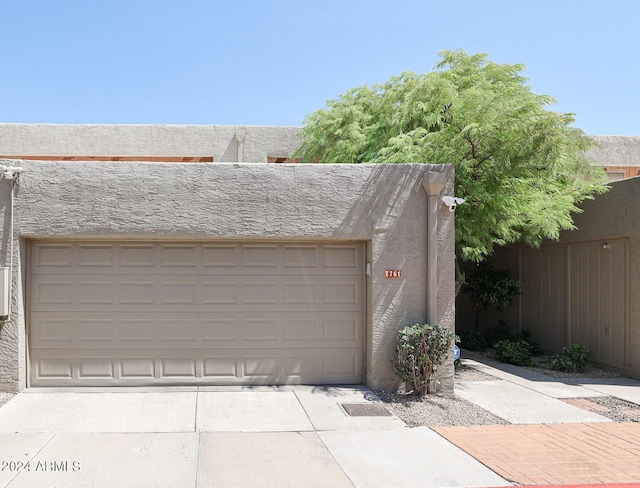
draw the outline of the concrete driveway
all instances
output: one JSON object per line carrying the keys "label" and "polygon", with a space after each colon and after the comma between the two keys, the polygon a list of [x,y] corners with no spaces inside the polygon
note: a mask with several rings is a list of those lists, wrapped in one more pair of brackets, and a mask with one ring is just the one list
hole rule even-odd
{"label": "concrete driveway", "polygon": [[319,387],[301,386],[273,388],[192,388],[116,390],[29,390],[18,395],[0,409],[0,487],[171,487],[330,487],[501,486],[509,483],[428,428],[407,428],[401,420],[388,416],[348,416],[343,404],[377,405],[377,398],[365,387]]}

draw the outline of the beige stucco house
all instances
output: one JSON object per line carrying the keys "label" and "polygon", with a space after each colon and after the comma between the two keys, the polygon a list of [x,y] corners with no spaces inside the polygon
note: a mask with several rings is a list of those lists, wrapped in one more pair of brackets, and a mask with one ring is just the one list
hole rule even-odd
{"label": "beige stucco house", "polygon": [[[6,315],[0,323],[0,390],[15,391],[29,387],[150,386],[287,384],[366,384],[375,388],[393,388],[399,384],[390,364],[398,331],[404,326],[429,320],[454,328],[454,216],[440,199],[453,191],[452,166],[415,164],[386,165],[265,164],[286,159],[299,142],[296,127],[0,125],[0,209],[1,214],[0,265],[7,268],[0,309]],[[443,370],[443,386],[451,385],[452,364]]]}
{"label": "beige stucco house", "polygon": [[[297,127],[131,125],[0,124],[0,166],[11,171],[0,171],[0,208],[3,218],[0,243],[0,312],[6,313],[0,322],[0,391],[42,386],[217,385],[310,383],[317,384],[363,383],[376,388],[394,388],[398,384],[390,364],[398,329],[425,320],[454,328],[454,215],[442,203],[443,195],[453,195],[453,170],[450,166],[406,165],[313,165],[286,164],[300,141]],[[555,349],[574,337],[598,337],[599,360],[635,373],[638,347],[634,301],[635,223],[627,218],[625,226],[595,235],[589,226],[618,213],[634,181],[589,204],[577,223],[586,230],[565,234],[560,245],[550,244],[538,252],[512,248],[496,257],[520,270],[530,261],[534,289],[560,291],[517,305],[517,328],[532,327],[546,348]],[[591,275],[605,268],[611,277],[614,325],[571,319],[557,307],[569,306],[560,290],[571,290],[587,253]],[[605,166],[612,179],[633,176],[640,166],[640,138],[595,136],[594,163]],[[590,247],[606,249],[611,261],[596,261]],[[451,386],[452,366],[443,370],[443,387]],[[610,213],[591,219],[602,200]],[[627,196],[624,215],[634,211]]]}

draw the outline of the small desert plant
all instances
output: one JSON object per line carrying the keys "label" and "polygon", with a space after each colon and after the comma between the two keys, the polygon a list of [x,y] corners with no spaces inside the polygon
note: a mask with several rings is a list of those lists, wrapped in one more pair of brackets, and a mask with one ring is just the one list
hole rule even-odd
{"label": "small desert plant", "polygon": [[532,358],[534,347],[531,343],[524,339],[521,338],[514,341],[508,340],[502,340],[494,344],[494,348],[496,351],[497,357],[500,361],[511,364],[521,366],[531,366],[535,363]]}
{"label": "small desert plant", "polygon": [[490,346],[486,339],[486,334],[479,330],[472,329],[460,333],[461,341],[461,347],[470,351],[477,351],[481,352],[486,350]]}
{"label": "small desert plant", "polygon": [[437,325],[421,324],[416,324],[404,328],[399,332],[395,356],[392,362],[396,373],[416,395],[423,395],[428,392],[431,380],[436,378],[436,370],[453,352],[453,343],[460,340],[452,331],[445,327]]}
{"label": "small desert plant", "polygon": [[543,352],[539,345],[532,337],[530,329],[525,329],[520,332],[518,339],[525,341],[531,346],[532,354],[534,356],[540,355]]}
{"label": "small desert plant", "polygon": [[591,366],[587,360],[588,350],[582,343],[574,343],[564,347],[563,346],[562,353],[553,355],[551,362],[551,369],[568,372],[584,372]]}
{"label": "small desert plant", "polygon": [[493,346],[497,342],[503,340],[509,339],[511,338],[508,324],[503,320],[499,320],[497,324],[493,327],[486,329],[485,334],[486,339],[489,346]]}
{"label": "small desert plant", "polygon": [[473,329],[464,331],[460,333],[461,339],[461,347],[468,350],[482,352],[500,340],[509,339],[509,328],[507,323],[503,320],[499,320],[497,326],[483,330]]}

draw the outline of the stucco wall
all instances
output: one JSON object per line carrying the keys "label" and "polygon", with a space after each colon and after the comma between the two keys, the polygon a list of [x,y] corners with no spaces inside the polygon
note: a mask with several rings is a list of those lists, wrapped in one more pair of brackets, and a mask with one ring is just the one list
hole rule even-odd
{"label": "stucco wall", "polygon": [[[452,192],[454,171],[451,166],[414,164],[392,165],[296,165],[165,163],[95,163],[11,161],[25,167],[15,191],[14,308],[10,319],[0,331],[0,389],[14,390],[26,387],[25,330],[28,326],[24,311],[26,268],[26,243],[29,238],[54,238],[253,239],[277,239],[352,240],[367,241],[372,271],[367,280],[368,292],[366,344],[366,382],[374,388],[392,388],[398,385],[390,364],[398,329],[406,325],[426,321],[426,276],[427,197],[421,183],[425,172],[446,172],[448,182],[444,192]],[[438,203],[438,315],[440,323],[454,329],[454,305],[453,216],[444,205]],[[2,258],[8,261],[9,183],[0,179],[0,210],[4,214]],[[384,269],[402,269],[402,279],[384,279]],[[444,385],[451,385],[452,365],[444,370]]]}
{"label": "stucco wall", "polygon": [[596,143],[596,147],[592,148],[587,155],[594,163],[603,166],[640,166],[640,137],[636,136],[591,136],[592,140]]}
{"label": "stucco wall", "polygon": [[212,156],[215,162],[238,162],[238,140],[235,135],[242,135],[242,161],[267,162],[267,156],[288,157],[300,144],[299,127],[261,126],[174,125],[105,125],[17,124],[0,124],[0,155],[9,156]]}
{"label": "stucco wall", "polygon": [[[300,127],[287,126],[158,125],[50,124],[0,124],[0,155],[67,156],[213,156],[215,162],[238,162],[236,133],[245,135],[242,144],[243,161],[266,162],[267,156],[288,157],[300,144]],[[603,166],[627,166],[640,165],[640,137],[630,136],[595,136],[590,136],[597,145],[588,154],[594,163]]]}

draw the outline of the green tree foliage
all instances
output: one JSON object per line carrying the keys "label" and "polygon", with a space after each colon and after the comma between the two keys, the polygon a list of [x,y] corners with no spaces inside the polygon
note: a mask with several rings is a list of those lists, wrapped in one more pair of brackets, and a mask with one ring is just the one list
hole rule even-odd
{"label": "green tree foliage", "polygon": [[508,308],[515,300],[521,292],[521,283],[517,280],[513,279],[509,270],[505,269],[498,269],[487,263],[483,263],[479,265],[468,274],[463,290],[468,292],[471,302],[478,307],[486,308],[491,307],[500,312]]}
{"label": "green tree foliage", "polygon": [[456,231],[457,257],[479,263],[492,253],[495,246],[523,240],[533,246],[539,246],[543,238],[558,239],[560,231],[574,228],[571,213],[581,211],[577,204],[607,190],[604,170],[589,164],[584,152],[593,144],[582,130],[569,126],[574,122],[574,115],[553,112],[546,108],[555,100],[548,96],[534,94],[522,75],[523,65],[495,64],[484,54],[469,55],[463,51],[444,51],[435,70],[425,74],[407,72],[380,85],[358,87],[328,103],[328,107],[308,115],[302,130],[303,142],[295,155],[305,161],[320,161],[330,163],[396,163],[417,162],[435,164],[454,164],[456,172],[456,195],[468,201],[456,209]]}

